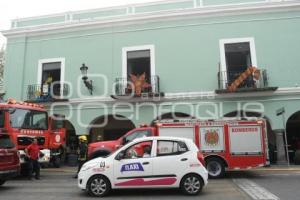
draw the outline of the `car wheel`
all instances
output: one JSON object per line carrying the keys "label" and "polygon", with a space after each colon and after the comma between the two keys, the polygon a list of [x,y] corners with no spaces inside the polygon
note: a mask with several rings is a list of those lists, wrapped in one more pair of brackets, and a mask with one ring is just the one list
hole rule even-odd
{"label": "car wheel", "polygon": [[111,185],[109,181],[106,177],[100,175],[96,175],[96,176],[91,177],[87,184],[88,193],[92,196],[101,197],[102,197],[108,194],[111,189]]}
{"label": "car wheel", "polygon": [[208,159],[206,163],[208,164],[206,165],[209,176],[209,177],[214,179],[223,177],[225,173],[225,166],[222,160],[217,158],[212,158]]}
{"label": "car wheel", "polygon": [[202,189],[203,185],[203,181],[201,177],[199,175],[193,174],[187,174],[189,175],[184,176],[182,180],[181,181],[180,188],[183,192],[184,193],[188,195],[196,195],[200,193]]}
{"label": "car wheel", "polygon": [[6,181],[4,180],[0,180],[0,186],[4,184]]}

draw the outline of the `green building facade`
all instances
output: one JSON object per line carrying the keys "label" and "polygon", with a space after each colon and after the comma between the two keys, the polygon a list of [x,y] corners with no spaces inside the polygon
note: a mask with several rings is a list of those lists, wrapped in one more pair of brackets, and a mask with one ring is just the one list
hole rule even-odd
{"label": "green building facade", "polygon": [[[290,147],[300,139],[300,77],[299,57],[300,47],[300,2],[295,0],[284,1],[270,0],[175,0],[110,8],[80,11],[13,20],[11,29],[3,32],[7,39],[6,65],[4,74],[5,96],[25,101],[43,103],[51,113],[64,114],[67,120],[67,127],[70,134],[89,134],[91,141],[115,139],[127,131],[144,123],[150,123],[160,118],[190,117],[204,119],[216,119],[224,117],[265,117],[268,121],[268,135],[270,147],[276,147],[279,161],[284,156],[283,147],[283,133],[286,128]],[[235,80],[252,66],[256,67],[238,83]],[[88,66],[87,76],[81,72],[83,66]],[[277,117],[276,111],[283,108],[285,112]],[[227,88],[233,84],[237,84],[237,88]],[[52,79],[51,83],[46,83],[48,77]]]}

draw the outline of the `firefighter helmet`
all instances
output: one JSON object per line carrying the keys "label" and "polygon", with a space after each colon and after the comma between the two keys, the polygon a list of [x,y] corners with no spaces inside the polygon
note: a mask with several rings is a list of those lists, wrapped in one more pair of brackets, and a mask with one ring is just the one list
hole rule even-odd
{"label": "firefighter helmet", "polygon": [[82,141],[87,141],[87,137],[85,135],[81,135],[80,137],[79,135],[79,140]]}

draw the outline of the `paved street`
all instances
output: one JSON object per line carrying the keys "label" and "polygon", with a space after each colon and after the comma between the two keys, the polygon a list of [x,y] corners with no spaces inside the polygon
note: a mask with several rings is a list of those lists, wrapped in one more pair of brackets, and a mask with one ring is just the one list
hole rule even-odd
{"label": "paved street", "polygon": [[[300,170],[269,170],[264,170],[241,172],[231,172],[227,173],[226,178],[218,180],[210,180],[208,185],[199,196],[189,197],[189,199],[193,199],[210,200],[222,199],[239,200],[264,199],[272,200],[276,199],[291,200],[298,200],[300,195],[299,185],[300,175]],[[30,181],[20,178],[7,182],[4,186],[0,188],[0,193],[1,199],[10,200],[28,200],[41,199],[45,200],[92,199],[76,187],[76,180],[72,178],[73,170],[47,169],[42,171],[42,180],[34,180]],[[182,199],[184,196],[179,192],[175,190],[119,190],[113,192],[107,199]]]}

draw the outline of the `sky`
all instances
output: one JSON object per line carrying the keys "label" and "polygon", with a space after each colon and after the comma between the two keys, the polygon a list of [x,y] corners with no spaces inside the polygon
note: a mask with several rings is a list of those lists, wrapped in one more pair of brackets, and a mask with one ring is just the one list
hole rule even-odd
{"label": "sky", "polygon": [[[106,7],[131,4],[150,2],[160,1],[162,0],[0,0],[0,30],[6,30],[10,29],[11,20],[14,19],[28,17],[44,15],[72,11],[88,9],[92,9]],[[6,42],[5,38],[0,32],[0,49]]]}

